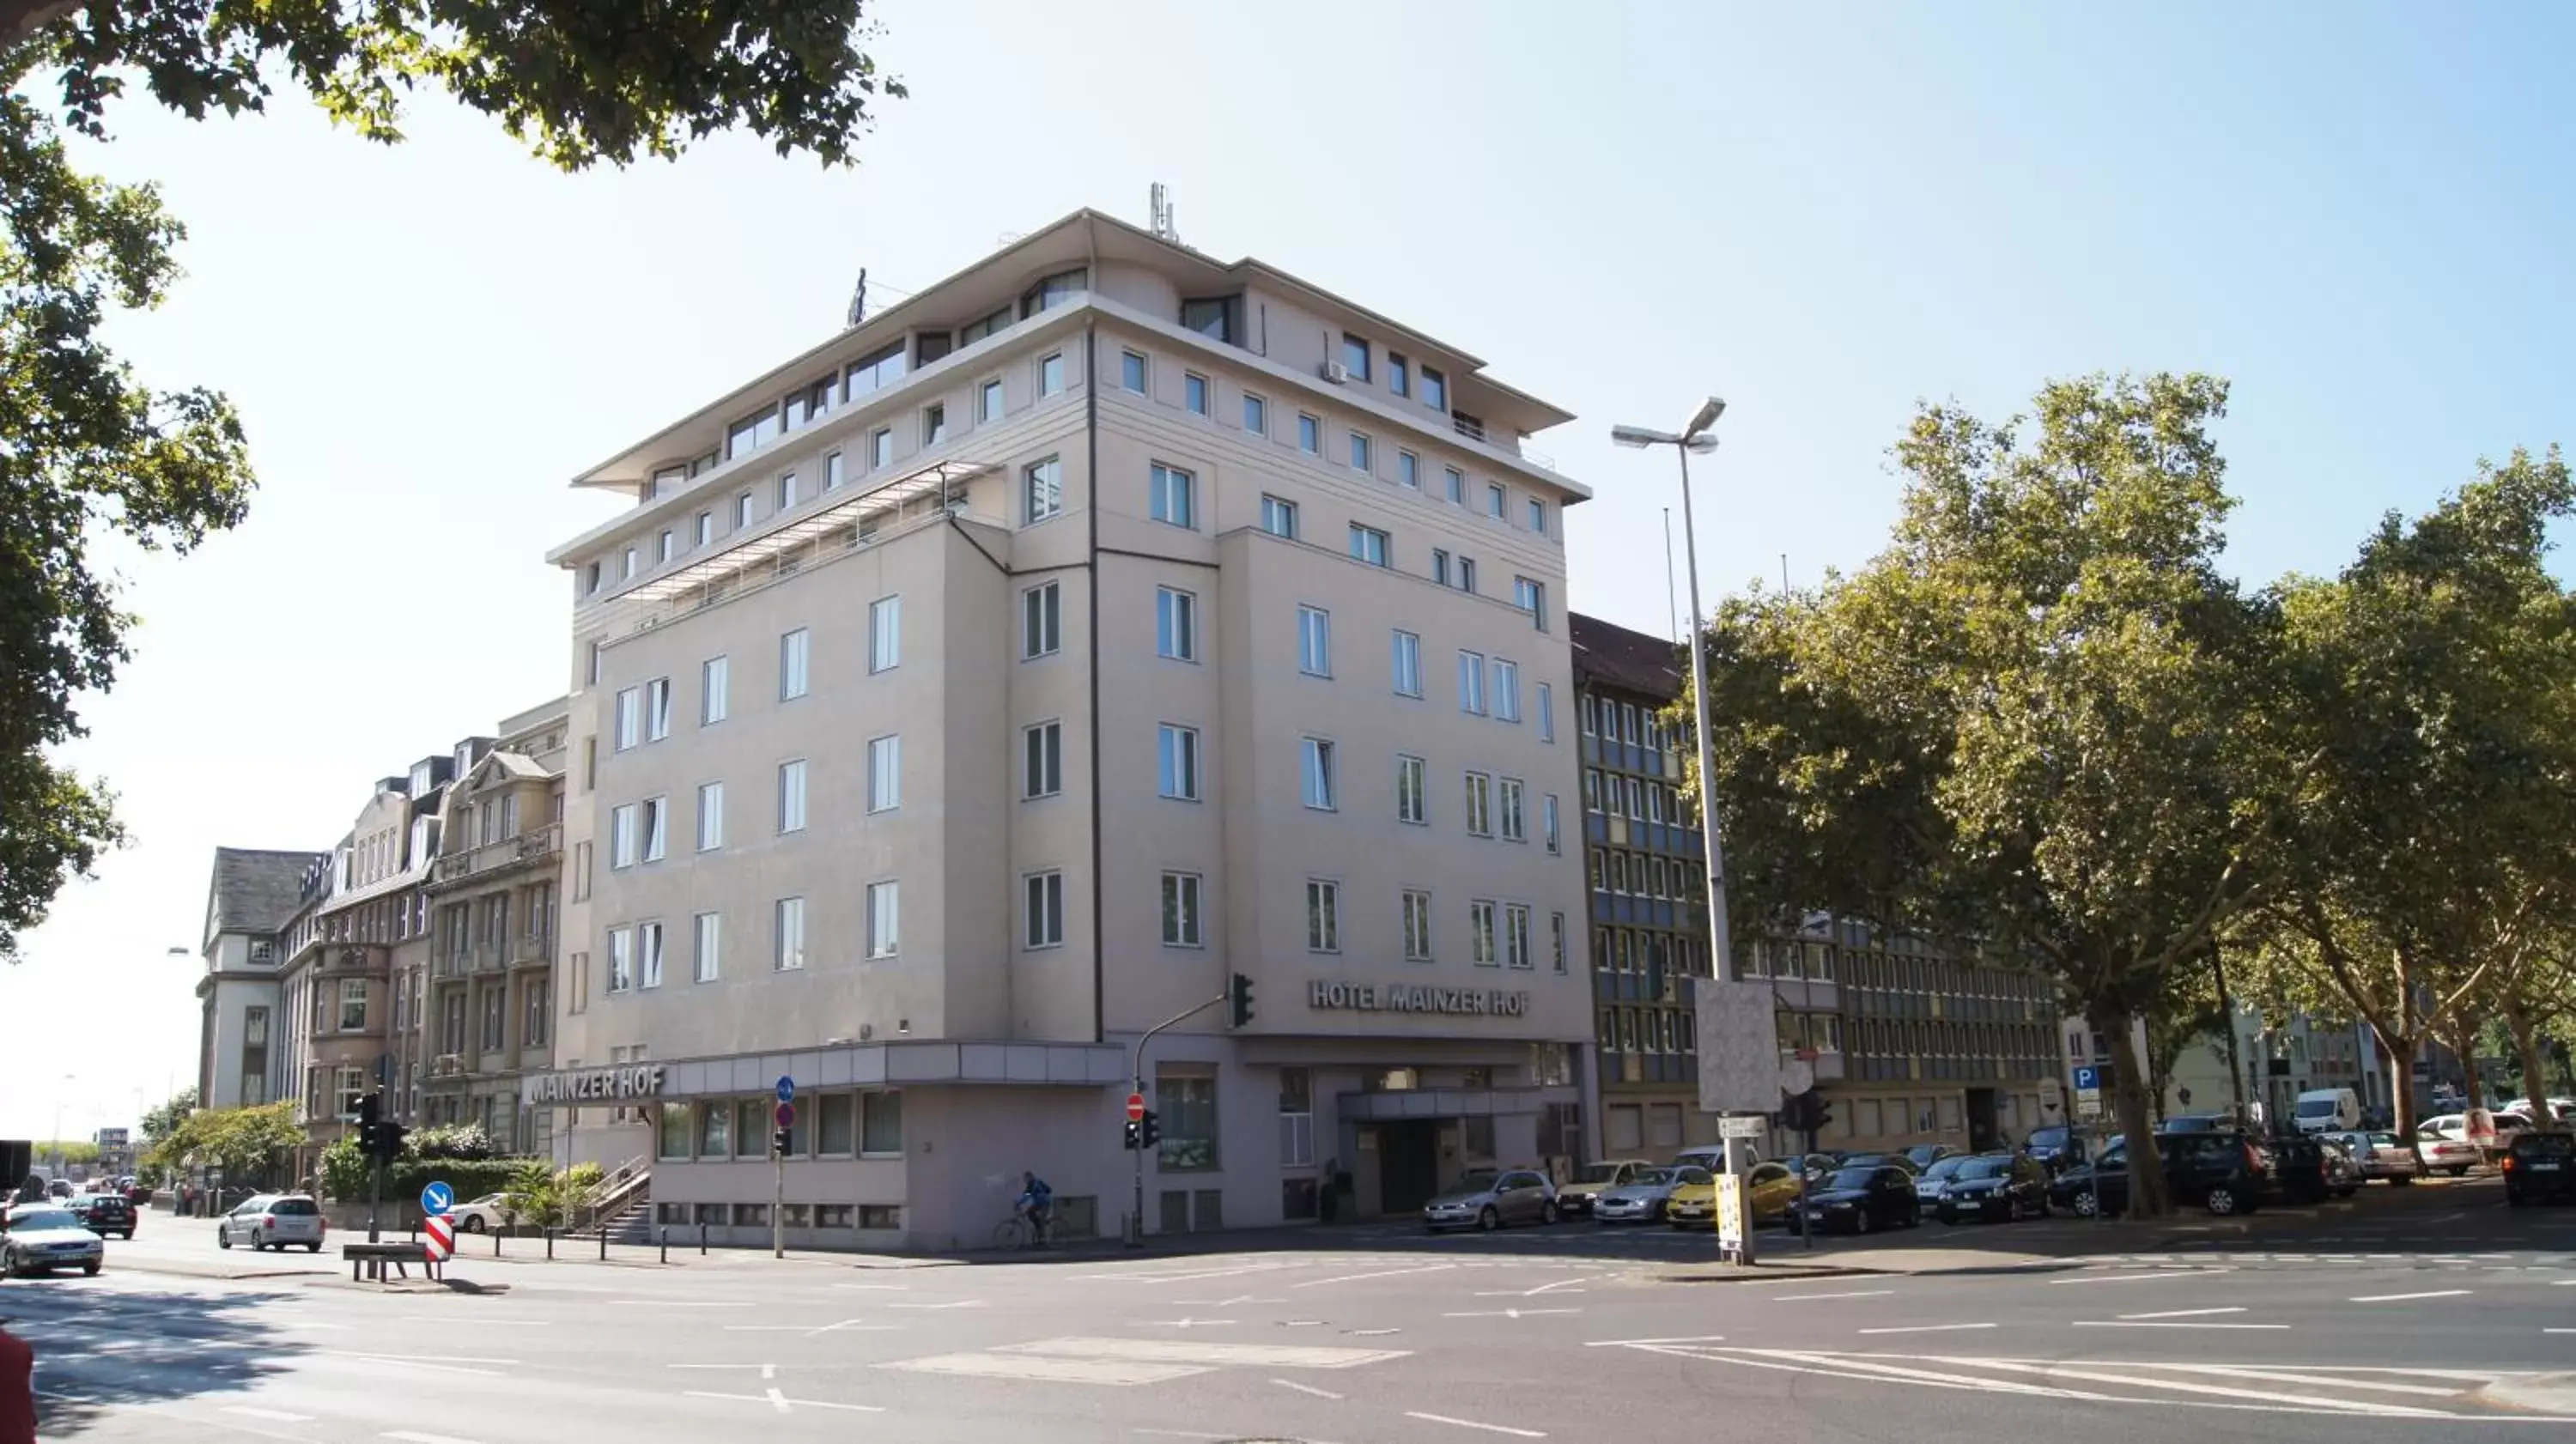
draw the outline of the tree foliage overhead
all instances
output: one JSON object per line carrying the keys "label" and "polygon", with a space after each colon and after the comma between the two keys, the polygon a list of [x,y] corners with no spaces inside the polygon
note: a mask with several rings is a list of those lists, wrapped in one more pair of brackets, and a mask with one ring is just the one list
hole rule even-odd
{"label": "tree foliage overhead", "polygon": [[294,1102],[282,1101],[272,1104],[223,1110],[197,1110],[149,1147],[142,1161],[150,1169],[163,1175],[191,1168],[220,1168],[227,1182],[270,1181],[292,1152],[306,1144],[307,1136],[293,1120]]}
{"label": "tree foliage overhead", "polygon": [[[568,170],[673,155],[714,132],[738,128],[831,165],[851,164],[878,102],[906,93],[861,47],[874,33],[861,0],[646,0],[601,5],[570,0],[87,0],[0,0],[0,478],[0,959],[9,959],[62,887],[123,840],[109,792],[56,763],[57,748],[83,734],[76,698],[113,685],[134,624],[93,554],[108,537],[182,553],[243,520],[254,483],[244,434],[230,402],[210,390],[147,385],[98,340],[100,324],[115,311],[161,305],[178,273],[173,251],[185,233],[148,184],[111,184],[69,165],[57,123],[99,137],[130,86],[190,118],[263,110],[279,86],[301,91],[367,139],[396,142],[404,97],[430,87],[495,120],[544,159]],[[53,108],[33,98],[50,83],[60,98]]]}

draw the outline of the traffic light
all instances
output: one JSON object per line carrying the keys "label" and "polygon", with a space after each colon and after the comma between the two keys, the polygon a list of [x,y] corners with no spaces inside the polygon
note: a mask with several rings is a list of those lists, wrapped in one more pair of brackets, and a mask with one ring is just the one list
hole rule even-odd
{"label": "traffic light", "polygon": [[1142,1148],[1143,1124],[1138,1120],[1126,1120],[1123,1126],[1123,1145],[1126,1150],[1135,1151]]}
{"label": "traffic light", "polygon": [[1228,997],[1230,1005],[1232,1025],[1239,1028],[1248,1024],[1254,1016],[1254,1001],[1252,980],[1246,975],[1236,972],[1231,978]]}
{"label": "traffic light", "polygon": [[787,1127],[774,1128],[770,1135],[770,1139],[773,1156],[784,1157],[790,1153],[790,1131]]}
{"label": "traffic light", "polygon": [[390,1121],[383,1121],[375,1125],[376,1146],[372,1156],[390,1161],[401,1156],[409,1130],[403,1125]]}
{"label": "traffic light", "polygon": [[1157,1146],[1159,1139],[1159,1117],[1153,1110],[1147,1110],[1143,1115],[1141,1123],[1133,1126],[1138,1129],[1138,1147],[1145,1149],[1151,1149]]}
{"label": "traffic light", "polygon": [[1809,1089],[1786,1097],[1779,1117],[1783,1125],[1794,1132],[1811,1136],[1829,1125],[1832,1117],[1828,1100],[1814,1088]]}

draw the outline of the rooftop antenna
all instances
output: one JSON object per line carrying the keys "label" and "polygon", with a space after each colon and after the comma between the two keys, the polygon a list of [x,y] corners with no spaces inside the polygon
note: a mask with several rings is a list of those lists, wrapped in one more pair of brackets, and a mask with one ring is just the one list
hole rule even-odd
{"label": "rooftop antenna", "polygon": [[1152,233],[1159,239],[1175,245],[1180,244],[1168,189],[1162,182],[1154,182],[1150,190],[1150,216]]}
{"label": "rooftop antenna", "polygon": [[847,312],[847,325],[854,328],[862,324],[866,317],[866,306],[868,270],[863,266],[859,272]]}

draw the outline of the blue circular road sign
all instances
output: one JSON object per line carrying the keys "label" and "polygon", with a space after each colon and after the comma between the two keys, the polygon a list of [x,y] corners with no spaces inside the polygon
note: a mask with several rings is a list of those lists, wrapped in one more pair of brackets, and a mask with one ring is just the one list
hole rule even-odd
{"label": "blue circular road sign", "polygon": [[424,1213],[430,1215],[445,1215],[451,1210],[454,1197],[452,1187],[444,1181],[433,1181],[425,1186],[420,1197],[421,1206]]}
{"label": "blue circular road sign", "polygon": [[776,1097],[781,1104],[791,1102],[795,1095],[795,1085],[791,1076],[781,1075],[776,1082]]}

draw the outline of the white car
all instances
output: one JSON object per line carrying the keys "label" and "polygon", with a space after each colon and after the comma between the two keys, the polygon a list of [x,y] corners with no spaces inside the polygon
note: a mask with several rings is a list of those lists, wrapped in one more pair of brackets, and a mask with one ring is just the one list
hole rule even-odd
{"label": "white car", "polygon": [[2434,1125],[2440,1120],[2429,1120],[2417,1132],[2417,1150],[2427,1172],[2438,1170],[2446,1171],[2454,1177],[2463,1176],[2484,1158],[2481,1149],[2463,1136],[2447,1136]]}
{"label": "white car", "polygon": [[320,1253],[326,1233],[326,1222],[316,1201],[308,1195],[256,1195],[218,1220],[217,1240],[219,1248],[230,1249],[238,1242],[246,1243],[255,1251],[273,1248],[281,1252],[290,1244],[301,1244],[311,1253]]}
{"label": "white car", "polygon": [[62,1268],[79,1267],[85,1274],[96,1276],[104,1266],[104,1240],[69,1210],[49,1205],[21,1205],[6,1212],[5,1227],[0,1227],[0,1276],[32,1277]]}
{"label": "white car", "polygon": [[495,1192],[452,1206],[449,1216],[456,1230],[463,1233],[479,1233],[507,1228],[511,1217],[506,1194]]}

